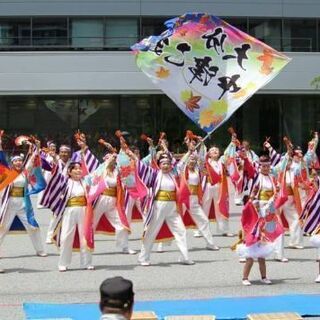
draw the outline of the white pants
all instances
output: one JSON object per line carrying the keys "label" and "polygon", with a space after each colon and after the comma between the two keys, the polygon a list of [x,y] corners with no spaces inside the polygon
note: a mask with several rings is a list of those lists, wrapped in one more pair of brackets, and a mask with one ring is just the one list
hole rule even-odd
{"label": "white pants", "polygon": [[221,233],[223,234],[228,233],[229,229],[229,224],[228,219],[225,218],[220,212],[218,202],[219,198],[219,194],[220,184],[218,183],[213,186],[209,183],[207,183],[205,192],[204,192],[202,200],[202,207],[204,212],[207,217],[209,217],[209,214],[212,201],[214,202],[214,206],[216,221],[216,229],[217,233]]}
{"label": "white pants", "polygon": [[310,243],[313,247],[317,248],[317,260],[319,260],[320,262],[320,234],[314,234],[316,235],[312,235],[309,240],[310,240]]}
{"label": "white pants", "polygon": [[198,229],[204,238],[206,242],[207,245],[213,245],[213,240],[212,235],[210,229],[210,224],[208,219],[199,203],[197,195],[191,195],[190,198],[190,209],[189,211]]}
{"label": "white pants", "polygon": [[275,255],[275,259],[277,259],[282,260],[280,259],[284,258],[284,234],[281,234],[275,241],[275,249],[274,251]]}
{"label": "white pants", "polygon": [[237,186],[234,186],[235,190],[234,195],[234,204],[237,205],[242,204],[243,200],[244,193],[243,195],[242,191],[240,194],[239,192],[236,187]]}
{"label": "white pants", "polygon": [[115,228],[116,234],[116,243],[117,247],[124,249],[128,249],[128,231],[122,226],[116,206],[116,197],[107,196],[102,194],[99,199],[94,208],[94,230],[96,230],[99,221],[103,214],[108,219],[111,225]]}
{"label": "white pants", "polygon": [[60,248],[59,267],[67,267],[71,264],[73,244],[76,230],[77,228],[79,233],[80,247],[80,267],[85,268],[91,265],[92,261],[92,256],[86,245],[86,243],[83,232],[83,227],[85,215],[85,211],[86,207],[67,207],[63,215],[62,222],[60,241]]}
{"label": "white pants", "polygon": [[[138,209],[141,214],[143,220],[143,222],[145,218],[143,214],[142,215],[141,203],[140,199],[135,199],[130,196],[129,197],[128,202],[126,208],[125,207],[125,212],[129,225],[131,226],[132,219],[132,215],[134,206]],[[127,231],[126,235],[124,235],[123,239],[123,243],[122,247],[126,249],[127,248],[129,248],[129,234]]]}
{"label": "white pants", "polygon": [[38,253],[44,252],[43,244],[41,239],[41,235],[40,228],[33,227],[28,223],[26,213],[24,209],[24,202],[23,197],[9,197],[8,204],[2,224],[0,228],[0,245],[1,245],[13,222],[15,217],[18,216],[18,217],[24,226],[29,235],[35,250]]}
{"label": "white pants", "polygon": [[55,218],[54,214],[51,214],[50,219],[49,225],[48,226],[46,240],[47,242],[51,242],[52,240],[53,235],[55,226]]}
{"label": "white pants", "polygon": [[164,221],[166,222],[170,230],[174,236],[178,247],[182,255],[182,260],[189,260],[188,255],[187,243],[186,236],[186,229],[184,225],[181,217],[177,211],[176,205],[176,201],[155,201],[154,205],[153,214],[150,222],[145,233],[142,243],[141,251],[139,257],[139,262],[150,262],[150,256],[154,241]]}
{"label": "white pants", "polygon": [[299,215],[295,207],[294,201],[294,197],[292,196],[288,196],[288,199],[282,207],[283,212],[288,222],[289,226],[290,240],[289,245],[292,246],[299,246],[303,245],[303,232],[300,226],[299,221]]}
{"label": "white pants", "polygon": [[[129,224],[131,224],[132,220],[132,215],[134,206],[136,206],[140,213],[142,213],[141,205],[141,203],[139,199],[135,199],[131,197],[129,197],[127,205],[125,211],[126,216]],[[144,215],[142,214],[142,219],[144,219]]]}
{"label": "white pants", "polygon": [[43,196],[44,190],[42,191],[37,194],[37,209],[41,209],[46,208],[40,204],[41,200]]}

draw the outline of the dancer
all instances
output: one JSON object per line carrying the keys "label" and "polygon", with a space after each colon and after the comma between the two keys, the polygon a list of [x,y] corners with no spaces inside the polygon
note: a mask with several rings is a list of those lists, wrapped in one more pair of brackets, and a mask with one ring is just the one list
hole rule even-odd
{"label": "dancer", "polygon": [[0,158],[4,167],[3,171],[8,172],[12,179],[6,180],[6,177],[3,177],[2,189],[0,193],[1,204],[0,209],[0,246],[8,232],[25,231],[29,234],[31,240],[37,256],[46,257],[47,255],[44,250],[39,225],[35,218],[30,196],[39,192],[45,188],[46,184],[41,172],[39,154],[40,142],[36,140],[25,141],[29,146],[29,151],[25,160],[22,154],[11,156],[11,162],[10,169],[6,162],[4,153],[2,149],[2,142],[0,136]]}
{"label": "dancer", "polygon": [[[42,171],[43,176],[46,182],[50,179],[51,174],[51,170],[53,166],[54,159],[57,157],[56,152],[56,144],[52,141],[48,141],[47,143],[47,147],[41,149],[40,154],[41,158],[44,159],[45,164],[42,166],[44,167]],[[41,209],[45,207],[40,205],[41,200],[44,191],[42,191],[38,193],[37,198],[37,209]]]}
{"label": "dancer", "polygon": [[[47,182],[48,182],[52,174],[53,167],[66,177],[68,176],[67,170],[69,166],[71,159],[71,148],[67,145],[61,145],[59,149],[58,157],[51,153],[48,158],[48,154],[42,154],[41,158],[42,162],[42,166],[45,168],[45,172],[50,172],[50,174],[47,174]],[[53,213],[51,215],[46,238],[46,244],[52,244],[52,238],[54,230],[55,221],[55,217]],[[46,193],[44,189],[39,202],[39,206],[42,201],[43,194]]]}
{"label": "dancer", "polygon": [[241,221],[244,234],[244,244],[238,245],[237,250],[239,255],[246,258],[246,262],[244,266],[242,282],[243,286],[250,286],[249,275],[255,259],[259,260],[258,261],[261,278],[261,282],[268,285],[272,283],[267,276],[266,262],[265,258],[271,254],[274,250],[274,241],[284,232],[276,213],[275,204],[276,187],[270,172],[270,159],[265,156],[261,156],[259,161],[260,165],[260,172],[256,174],[254,179],[255,183],[249,200],[244,207]]}
{"label": "dancer", "polygon": [[187,219],[191,220],[189,225],[195,225],[205,240],[206,244],[206,249],[211,250],[219,250],[218,246],[214,245],[212,234],[210,230],[210,223],[208,218],[205,214],[200,204],[202,197],[201,176],[198,161],[198,157],[195,153],[195,141],[192,140],[187,142],[189,150],[177,164],[177,168],[180,178],[180,194],[185,193],[187,206],[183,218],[186,226],[188,226]]}
{"label": "dancer", "polygon": [[311,172],[311,183],[310,187],[311,191],[303,209],[300,219],[301,224],[304,232],[311,235],[310,240],[311,245],[317,248],[317,260],[316,260],[319,264],[319,271],[318,275],[315,280],[316,283],[320,283],[320,179],[319,174],[320,176],[320,171],[318,168],[317,170],[313,169]]}
{"label": "dancer", "polygon": [[171,166],[172,160],[168,154],[162,154],[158,161],[159,170],[154,169],[149,166],[147,166],[137,159],[131,151],[127,149],[127,155],[138,163],[137,169],[139,176],[146,186],[151,189],[151,193],[144,202],[144,209],[147,213],[145,223],[145,228],[140,255],[138,260],[141,266],[150,266],[150,256],[154,241],[165,221],[174,236],[179,249],[182,255],[180,262],[187,265],[194,265],[193,261],[189,259],[186,236],[186,230],[181,217],[177,210],[177,206],[182,205],[177,200],[178,185]]}
{"label": "dancer", "polygon": [[[106,161],[90,174],[83,171],[83,164],[79,162],[71,162],[67,170],[67,176],[60,172],[56,166],[41,203],[44,206],[51,209],[56,216],[55,221],[53,237],[54,242],[60,249],[60,255],[58,265],[58,269],[61,273],[67,271],[71,263],[72,255],[72,249],[76,250],[80,250],[80,267],[89,270],[93,270],[91,250],[93,250],[93,232],[91,223],[85,223],[91,220],[93,214],[91,204],[100,193],[101,187],[96,188],[93,195],[90,194],[90,182],[104,186],[104,176],[107,164]],[[83,156],[87,148],[85,144],[81,144],[81,152]]]}
{"label": "dancer", "polygon": [[[215,146],[211,147],[206,155],[205,164],[205,170],[207,174],[204,178],[202,183],[203,189],[202,208],[209,220],[216,221],[216,231],[224,236],[231,237],[235,235],[229,232],[229,197],[226,162],[227,162],[233,147],[235,151],[234,137],[232,140],[225,152],[221,157],[219,148]],[[195,237],[199,236],[196,232]]]}

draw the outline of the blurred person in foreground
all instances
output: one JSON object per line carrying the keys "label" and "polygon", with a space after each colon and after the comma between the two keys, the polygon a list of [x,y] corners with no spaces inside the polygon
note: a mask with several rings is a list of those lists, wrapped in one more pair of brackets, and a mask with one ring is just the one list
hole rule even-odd
{"label": "blurred person in foreground", "polygon": [[122,320],[131,319],[133,308],[134,300],[133,283],[129,280],[119,277],[107,278],[109,279],[104,280],[100,286],[100,308],[102,315],[100,320]]}

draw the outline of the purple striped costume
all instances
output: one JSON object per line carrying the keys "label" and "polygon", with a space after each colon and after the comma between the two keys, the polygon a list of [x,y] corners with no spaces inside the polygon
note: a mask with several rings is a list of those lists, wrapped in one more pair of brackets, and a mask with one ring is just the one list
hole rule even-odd
{"label": "purple striped costume", "polygon": [[318,176],[316,179],[316,185],[318,186],[318,190],[308,199],[304,206],[302,213],[300,217],[300,221],[302,224],[304,232],[311,234],[315,232],[319,231],[320,225],[320,179]]}

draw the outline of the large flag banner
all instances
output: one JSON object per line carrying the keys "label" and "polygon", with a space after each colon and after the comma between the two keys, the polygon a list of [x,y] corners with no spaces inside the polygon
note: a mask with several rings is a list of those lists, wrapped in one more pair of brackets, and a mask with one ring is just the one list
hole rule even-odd
{"label": "large flag banner", "polygon": [[168,29],[159,36],[151,36],[134,45],[132,49],[136,55],[136,62],[139,68],[152,80],[154,84],[166,93],[186,115],[206,132],[212,132],[225,122],[240,106],[258,90],[272,80],[291,59],[249,35],[243,32],[217,17],[206,14],[191,14],[191,13],[166,21],[165,25]]}

